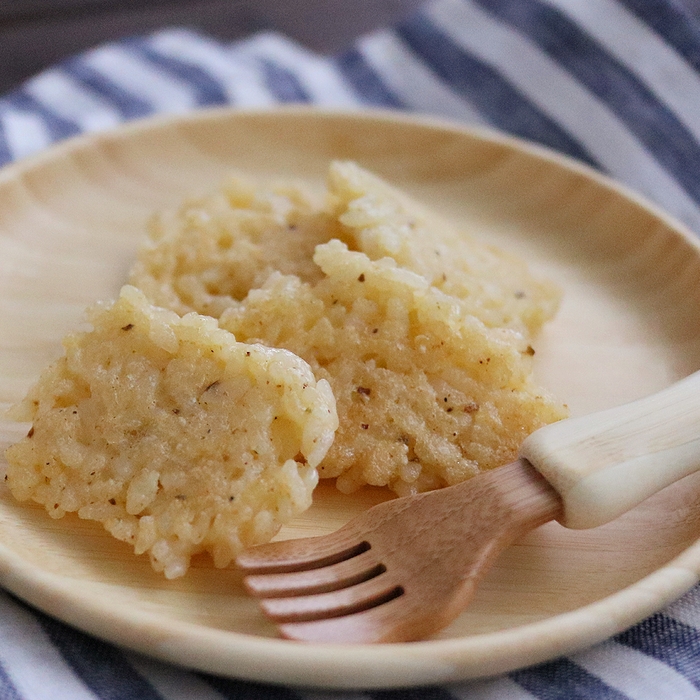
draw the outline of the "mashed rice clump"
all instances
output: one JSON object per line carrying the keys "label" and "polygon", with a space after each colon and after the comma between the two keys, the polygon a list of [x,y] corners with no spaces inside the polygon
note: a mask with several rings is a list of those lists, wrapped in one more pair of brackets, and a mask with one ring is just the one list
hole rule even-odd
{"label": "mashed rice clump", "polygon": [[317,247],[314,259],[325,276],[316,286],[301,282],[295,277],[275,275],[261,289],[252,291],[243,303],[224,312],[219,323],[245,340],[288,348],[308,361],[317,377],[328,379],[336,398],[340,423],[334,442],[320,467],[321,477],[337,477],[337,487],[348,493],[365,484],[386,486],[403,495],[458,483],[480,472],[512,461],[523,439],[535,429],[564,415],[563,408],[532,381],[530,347],[519,333],[509,328],[490,328],[474,316],[463,314],[459,300],[436,289],[424,277],[400,267],[389,257],[375,262],[335,240]]}
{"label": "mashed rice clump", "polygon": [[329,170],[325,200],[314,200],[301,186],[258,184],[232,179],[208,198],[186,202],[177,212],[156,219],[129,278],[154,301],[183,313],[192,310],[213,315],[240,340],[289,349],[309,363],[317,377],[328,380],[336,398],[340,425],[333,444],[320,466],[321,477],[334,477],[339,488],[347,493],[365,484],[386,486],[403,495],[451,484],[515,459],[522,440],[533,430],[566,416],[566,408],[536,384],[531,373],[536,333],[556,312],[560,292],[553,284],[532,274],[524,262],[464,233],[394,187],[352,162],[333,162]]}
{"label": "mashed rice clump", "polygon": [[245,298],[250,290],[260,288],[273,272],[297,276],[301,281],[315,284],[324,277],[313,259],[316,246],[337,239],[374,261],[387,257],[425,278],[429,284],[459,300],[464,314],[474,315],[490,327],[512,327],[526,335],[534,334],[556,313],[560,295],[555,285],[530,273],[524,261],[465,233],[399,190],[351,161],[334,161],[329,168],[325,197],[318,197],[301,183],[258,183],[239,176],[230,178],[219,191],[198,199],[187,200],[175,212],[161,212],[151,220],[148,233],[130,273],[130,283],[143,290],[152,302],[183,314],[191,310],[216,317]]}
{"label": "mashed rice clump", "polygon": [[113,536],[133,545],[136,554],[148,552],[154,568],[170,579],[185,574],[194,553],[208,551],[217,567],[227,566],[243,547],[271,540],[282,524],[309,507],[318,476],[316,468],[332,443],[337,423],[334,397],[325,379],[317,382],[308,365],[288,351],[237,342],[232,334],[218,327],[216,320],[193,313],[184,316],[150,305],[140,291],[127,285],[116,302],[91,309],[92,330],[66,337],[64,355],[47,369],[12,416],[33,423],[27,437],[7,450],[7,484],[16,498],[41,503],[54,518],[75,511],[82,518],[100,521]]}

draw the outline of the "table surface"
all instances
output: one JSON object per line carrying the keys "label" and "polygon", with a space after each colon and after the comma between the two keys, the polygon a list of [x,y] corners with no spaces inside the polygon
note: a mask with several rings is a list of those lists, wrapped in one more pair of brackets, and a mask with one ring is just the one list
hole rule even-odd
{"label": "table surface", "polygon": [[0,0],[0,93],[7,91],[35,73],[65,57],[97,44],[131,35],[144,33],[166,26],[186,26],[223,40],[234,40],[264,29],[277,30],[313,49],[322,52],[331,52],[341,49],[358,35],[397,20],[421,4],[422,0],[343,0],[145,0]]}

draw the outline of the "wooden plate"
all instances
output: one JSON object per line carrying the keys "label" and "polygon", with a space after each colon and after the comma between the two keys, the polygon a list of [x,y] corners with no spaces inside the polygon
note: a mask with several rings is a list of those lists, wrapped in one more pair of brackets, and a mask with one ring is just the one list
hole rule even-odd
{"label": "wooden plate", "polygon": [[[212,188],[234,167],[258,175],[293,175],[321,184],[330,158],[352,158],[434,206],[472,232],[521,255],[565,287],[564,306],[537,343],[537,371],[542,382],[570,404],[574,416],[652,393],[700,367],[700,249],[695,239],[676,222],[585,167],[515,140],[446,124],[386,114],[339,114],[301,108],[268,112],[215,111],[133,124],[116,132],[79,138],[0,172],[0,409],[20,399],[43,366],[60,353],[60,338],[80,323],[84,306],[119,292],[150,213]],[[505,552],[481,586],[472,607],[436,638],[418,643],[370,646],[307,645],[280,640],[242,589],[236,570],[214,570],[207,557],[198,558],[186,578],[168,582],[96,525],[71,516],[54,521],[39,507],[14,502],[6,491],[0,491],[0,583],[35,606],[103,639],[196,669],[254,680],[322,687],[392,687],[452,681],[503,672],[579,649],[615,634],[677,598],[699,579],[700,565],[700,473],[659,494],[614,523],[591,531],[568,531],[554,523],[526,536]],[[328,532],[387,494],[373,489],[348,498],[326,485],[320,487],[313,508],[281,534],[286,537]],[[20,437],[27,426],[0,423],[0,448]]]}

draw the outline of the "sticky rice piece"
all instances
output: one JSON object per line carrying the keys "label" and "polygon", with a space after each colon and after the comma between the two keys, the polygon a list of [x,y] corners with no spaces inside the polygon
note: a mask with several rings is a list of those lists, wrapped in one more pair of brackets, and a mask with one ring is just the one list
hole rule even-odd
{"label": "sticky rice piece", "polygon": [[323,198],[298,184],[275,183],[262,185],[242,176],[228,178],[219,191],[202,198],[186,200],[175,212],[159,212],[149,222],[147,238],[141,246],[129,276],[129,282],[143,291],[154,304],[175,310],[181,315],[193,311],[218,318],[224,309],[237,300],[244,298],[250,289],[261,286],[273,271],[294,274],[309,282],[321,278],[312,258],[315,246],[337,235],[340,226],[327,209]]}
{"label": "sticky rice piece", "polygon": [[172,578],[184,575],[195,552],[210,552],[216,567],[226,567],[243,547],[269,541],[284,523],[309,507],[318,478],[317,467],[333,440],[337,419],[333,395],[326,381],[316,381],[308,365],[289,351],[240,343],[211,318],[192,313],[179,317],[176,313],[150,305],[141,291],[126,285],[115,303],[94,307],[89,314],[93,330],[68,336],[64,342],[65,354],[48,368],[13,413],[14,419],[33,422],[28,435],[7,450],[7,483],[15,498],[42,503],[53,518],[75,511],[80,517],[101,522],[112,535],[132,545],[137,554],[148,552],[154,569]]}
{"label": "sticky rice piece", "polygon": [[558,308],[561,292],[555,284],[532,274],[522,260],[461,230],[407,194],[351,161],[337,161],[330,164],[328,186],[333,217],[346,228],[343,240],[348,241],[351,249],[363,252],[374,261],[390,256],[399,266],[423,276],[430,284],[443,292],[459,299],[464,313],[475,316],[490,327],[511,327],[534,336],[545,322],[554,316]]}
{"label": "sticky rice piece", "polygon": [[561,294],[555,284],[531,274],[524,262],[465,233],[396,188],[351,161],[337,161],[330,164],[325,198],[314,197],[302,184],[262,184],[239,177],[230,179],[219,192],[203,199],[187,201],[176,213],[162,213],[152,220],[147,239],[130,274],[130,282],[144,291],[152,302],[183,314],[193,310],[216,317],[244,298],[250,290],[261,287],[273,271],[294,276],[313,285],[323,277],[312,259],[317,245],[336,239],[373,260],[390,257],[400,266],[424,277],[430,285],[460,300],[464,314],[473,315],[490,327],[510,327],[533,336],[556,312]]}
{"label": "sticky rice piece", "polygon": [[533,382],[531,348],[524,334],[511,328],[490,328],[474,316],[465,314],[459,300],[435,288],[422,276],[398,266],[391,257],[373,261],[363,253],[351,251],[340,240],[318,246],[314,258],[325,276],[313,286],[293,276],[273,275],[261,289],[251,291],[247,298],[221,315],[220,324],[244,340],[286,348],[308,361],[317,377],[327,379],[335,394],[340,425],[333,444],[320,467],[321,477],[336,477],[339,489],[349,492],[364,484],[390,487],[400,496],[456,483],[483,471],[505,464],[515,458],[521,442],[531,431],[567,415],[564,407]]}

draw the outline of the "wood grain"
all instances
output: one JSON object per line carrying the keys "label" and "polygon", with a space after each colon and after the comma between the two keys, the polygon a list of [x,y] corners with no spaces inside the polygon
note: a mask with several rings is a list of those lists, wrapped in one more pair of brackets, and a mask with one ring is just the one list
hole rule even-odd
{"label": "wood grain", "polygon": [[[80,323],[84,306],[118,292],[152,210],[176,205],[184,196],[210,190],[233,168],[259,175],[300,176],[313,185],[322,182],[330,157],[351,158],[439,209],[471,233],[521,255],[564,288],[561,311],[535,344],[538,380],[568,403],[575,417],[649,395],[700,368],[700,254],[697,242],[681,225],[582,166],[517,141],[445,124],[383,114],[346,115],[299,109],[244,113],[223,110],[133,124],[116,132],[81,138],[0,171],[0,406],[19,400],[47,361],[59,354],[61,337]],[[700,568],[700,477],[692,474],[612,523],[589,531],[569,531],[554,522],[524,536],[504,552],[482,582],[470,607],[443,631],[424,643],[351,647],[282,641],[243,589],[239,572],[213,569],[207,557],[196,560],[189,576],[169,583],[151,571],[150,565],[95,525],[70,516],[52,521],[41,508],[16,503],[0,486],[0,583],[36,606],[98,636],[157,657],[215,673],[258,680],[325,687],[386,687],[444,682],[498,673],[579,649],[618,632],[679,596],[697,581]],[[347,498],[326,483],[318,490],[312,509],[280,533],[285,538],[328,533],[390,494],[369,488]],[[19,436],[23,427],[0,422],[0,443],[7,444]]]}

